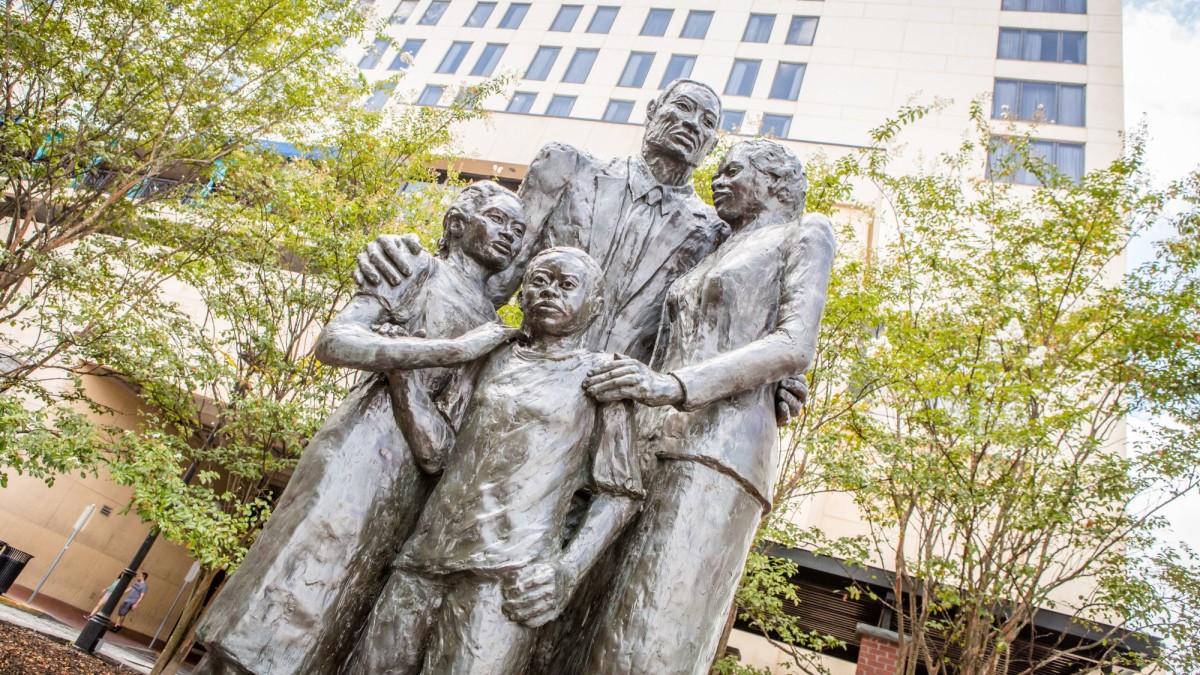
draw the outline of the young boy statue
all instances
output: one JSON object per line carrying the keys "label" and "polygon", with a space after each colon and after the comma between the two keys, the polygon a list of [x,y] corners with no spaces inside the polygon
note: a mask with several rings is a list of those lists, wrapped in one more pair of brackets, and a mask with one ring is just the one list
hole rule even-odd
{"label": "young boy statue", "polygon": [[[485,358],[443,476],[428,501],[415,530],[398,555],[392,576],[376,604],[348,669],[354,673],[500,674],[521,672],[530,654],[535,628],[558,617],[578,582],[639,508],[642,492],[639,462],[630,446],[629,407],[596,403],[581,387],[589,371],[614,358],[580,348],[581,335],[602,308],[601,269],[585,252],[572,248],[551,248],[537,255],[527,267],[520,296],[527,343],[503,345]],[[575,537],[563,548],[568,513],[575,493],[587,489],[595,495]]]}

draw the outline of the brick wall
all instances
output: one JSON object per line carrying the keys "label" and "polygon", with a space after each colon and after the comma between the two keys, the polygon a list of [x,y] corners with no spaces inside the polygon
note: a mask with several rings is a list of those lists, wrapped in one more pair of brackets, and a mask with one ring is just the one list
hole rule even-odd
{"label": "brick wall", "polygon": [[897,672],[898,658],[898,636],[895,632],[860,623],[855,630],[860,640],[860,647],[857,665],[856,675],[893,675]]}

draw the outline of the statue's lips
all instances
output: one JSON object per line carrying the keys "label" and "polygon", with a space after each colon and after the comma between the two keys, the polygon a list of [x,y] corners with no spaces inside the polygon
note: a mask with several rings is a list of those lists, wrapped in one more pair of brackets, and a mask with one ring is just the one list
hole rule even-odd
{"label": "statue's lips", "polygon": [[689,151],[695,150],[699,144],[699,140],[686,131],[678,130],[670,133],[671,138],[687,146]]}
{"label": "statue's lips", "polygon": [[564,308],[558,303],[551,301],[537,301],[530,305],[530,310],[540,314],[565,314]]}
{"label": "statue's lips", "polygon": [[714,190],[712,194],[714,205],[715,205],[719,202],[724,202],[732,197],[732,192],[728,190]]}
{"label": "statue's lips", "polygon": [[514,248],[509,244],[503,241],[498,241],[490,245],[493,249],[505,256],[511,256]]}

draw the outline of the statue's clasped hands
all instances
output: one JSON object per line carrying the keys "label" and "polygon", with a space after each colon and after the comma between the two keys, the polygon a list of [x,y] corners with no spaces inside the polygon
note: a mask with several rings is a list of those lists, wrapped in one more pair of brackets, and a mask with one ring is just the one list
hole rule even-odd
{"label": "statue's clasped hands", "polygon": [[636,359],[617,354],[614,361],[590,372],[582,384],[589,395],[601,402],[608,402],[620,400],[632,400],[651,406],[674,405],[684,401],[684,392],[680,381],[671,375],[659,373]]}
{"label": "statue's clasped hands", "polygon": [[504,598],[503,611],[509,619],[533,628],[539,627],[552,621],[560,615],[578,582],[578,574],[568,566],[557,560],[533,563],[515,571],[504,580],[501,588]]}

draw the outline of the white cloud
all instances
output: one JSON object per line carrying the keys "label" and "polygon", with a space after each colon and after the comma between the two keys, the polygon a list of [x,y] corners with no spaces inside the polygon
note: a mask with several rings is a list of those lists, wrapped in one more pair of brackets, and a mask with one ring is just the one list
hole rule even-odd
{"label": "white cloud", "polygon": [[1200,167],[1200,87],[1196,84],[1200,77],[1200,3],[1195,0],[1128,0],[1124,7],[1124,58],[1126,123],[1132,127],[1145,116],[1149,124],[1150,138],[1147,149],[1147,167],[1161,181],[1177,177]]}

